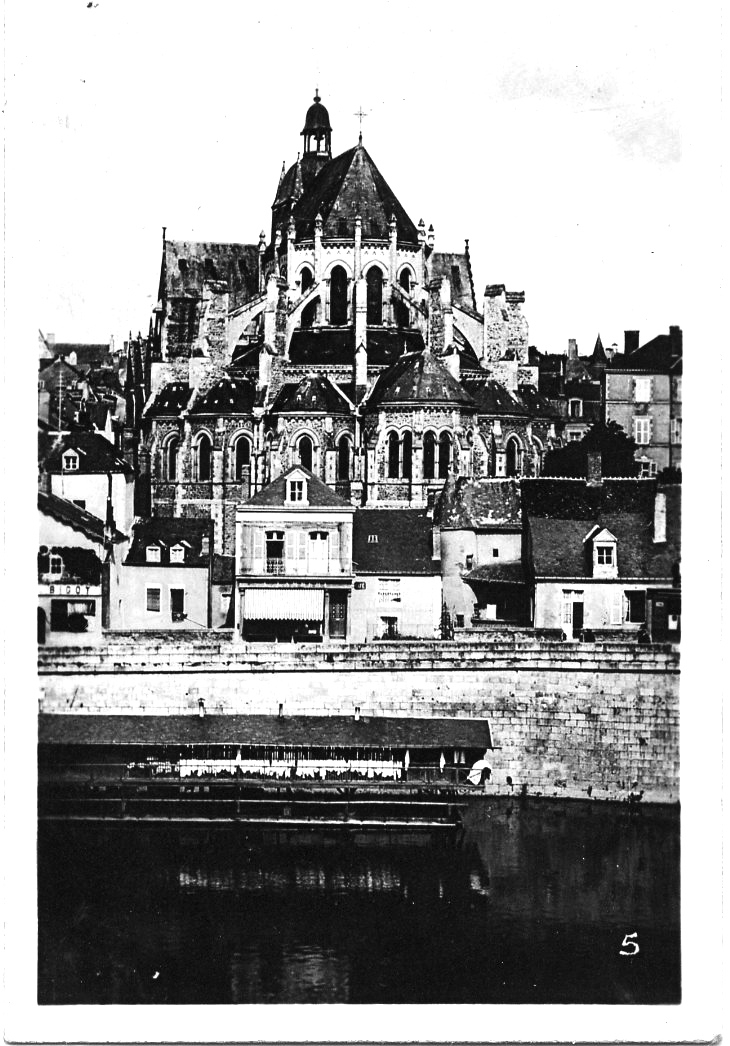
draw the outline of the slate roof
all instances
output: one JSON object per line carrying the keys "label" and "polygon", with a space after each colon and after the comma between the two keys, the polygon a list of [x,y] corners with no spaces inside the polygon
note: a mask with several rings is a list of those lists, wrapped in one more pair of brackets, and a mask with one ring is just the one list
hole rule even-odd
{"label": "slate roof", "polygon": [[67,357],[72,353],[76,353],[76,366],[85,368],[102,365],[111,366],[114,358],[109,343],[102,344],[80,343],[64,343],[56,342],[51,348],[56,357],[62,356]]}
{"label": "slate roof", "polygon": [[211,414],[216,416],[230,414],[237,415],[251,413],[255,402],[256,394],[256,385],[251,379],[247,378],[226,377],[218,381],[205,392],[197,396],[190,411],[191,415]]}
{"label": "slate roof", "polygon": [[[531,416],[538,416],[544,418],[558,418],[560,415],[559,411],[550,402],[547,397],[540,392],[533,385],[521,384],[518,387],[519,399]],[[596,386],[590,386],[593,388],[597,388],[600,399],[600,389]]]}
{"label": "slate roof", "polygon": [[453,377],[445,365],[429,351],[411,353],[397,360],[395,364],[379,376],[367,401],[366,409],[372,411],[384,404],[409,403],[443,403],[475,408],[475,402],[462,384]]}
{"label": "slate roof", "polygon": [[153,400],[145,410],[145,417],[178,417],[188,404],[192,390],[187,382],[170,382],[163,386],[156,394]]}
{"label": "slate roof", "polygon": [[[136,519],[133,525],[131,547],[124,562],[126,566],[140,566],[207,567],[210,561],[210,552],[203,553],[203,539],[207,536],[209,549],[212,526],[210,519],[195,519],[179,517],[156,517],[146,519]],[[169,554],[170,548],[185,541],[189,547],[186,551],[184,563],[170,563]],[[158,544],[161,550],[160,563],[148,564],[146,553],[147,546]]]}
{"label": "slate roof", "polygon": [[226,282],[230,293],[240,295],[245,299],[257,296],[259,292],[258,259],[258,244],[223,243],[165,240],[163,254],[160,282],[160,298],[182,297],[186,296],[198,298],[202,295],[204,281],[209,278]]}
{"label": "slate roof", "polygon": [[294,472],[304,473],[308,481],[308,505],[317,507],[352,508],[351,504],[337,494],[317,477],[300,465],[293,465],[273,481],[244,503],[245,507],[269,506],[273,507],[284,506],[298,510],[305,507],[286,500],[286,480]]}
{"label": "slate roof", "polygon": [[352,409],[336,386],[328,377],[321,375],[306,376],[298,383],[285,383],[278,393],[271,407],[271,414],[308,414],[349,415]]}
{"label": "slate roof", "polygon": [[73,449],[79,452],[79,468],[73,474],[123,473],[130,476],[133,472],[131,466],[119,455],[113,445],[103,436],[97,433],[84,431],[76,431],[65,435],[52,447],[45,462],[45,468],[50,473],[57,474],[63,472],[61,459],[66,450]]}
{"label": "slate roof", "polygon": [[[81,508],[73,502],[53,494],[38,491],[38,508],[44,514],[67,526],[83,534],[89,539],[102,544],[104,540],[104,534],[105,524],[103,520]],[[125,536],[120,531],[114,530],[113,540],[117,542],[126,540]]]}
{"label": "slate roof", "polygon": [[584,539],[594,526],[607,527],[617,538],[618,578],[666,579],[672,577],[673,567],[680,559],[681,525],[681,487],[677,485],[658,488],[667,495],[667,542],[655,544],[653,540],[654,501],[657,486],[654,480],[605,479],[600,486],[590,486],[583,480],[534,479],[522,481],[523,507],[528,524],[532,553],[532,563],[536,577],[592,577],[592,570]]}
{"label": "slate roof", "polygon": [[503,563],[497,562],[482,565],[461,576],[467,582],[477,582],[497,584],[516,584],[523,585],[528,582],[521,562]]}
{"label": "slate roof", "polygon": [[432,575],[439,572],[432,559],[432,521],[426,510],[406,509],[373,509],[363,508],[356,511],[353,523],[353,566],[356,574]]}
{"label": "slate roof", "polygon": [[325,164],[293,208],[297,239],[313,238],[315,217],[320,213],[323,220],[323,237],[353,239],[356,215],[362,216],[362,241],[388,239],[391,215],[395,214],[398,240],[416,245],[418,241],[417,229],[363,146],[358,144]]}
{"label": "slate roof", "polygon": [[232,744],[293,747],[384,747],[417,749],[446,747],[488,749],[492,744],[487,720],[456,718],[361,717],[357,722],[352,716],[315,716],[207,715],[203,717],[187,715],[163,716],[40,714],[38,718],[38,740],[40,744],[59,745],[91,745]]}
{"label": "slate roof", "polygon": [[494,529],[507,528],[511,530],[522,527],[522,507],[519,481],[514,479],[492,479],[470,480],[460,477],[446,483],[441,492],[434,511],[434,520],[444,529]]}
{"label": "slate roof", "polygon": [[607,366],[609,370],[617,371],[667,373],[678,375],[682,373],[682,343],[680,330],[678,342],[674,342],[670,334],[662,334],[652,339],[629,354],[616,354]]}
{"label": "slate roof", "polygon": [[463,385],[476,405],[480,414],[499,415],[523,415],[530,414],[526,404],[508,390],[504,385],[493,379],[474,379],[469,375],[465,375],[462,380]]}

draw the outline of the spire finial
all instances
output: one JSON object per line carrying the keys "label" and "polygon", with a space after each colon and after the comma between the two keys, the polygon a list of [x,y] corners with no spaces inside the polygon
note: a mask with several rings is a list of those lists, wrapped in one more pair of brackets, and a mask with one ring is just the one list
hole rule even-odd
{"label": "spire finial", "polygon": [[315,90],[315,94],[314,99],[313,99],[315,103],[320,103],[321,99],[319,95],[318,87],[316,87]]}
{"label": "spire finial", "polygon": [[362,121],[368,114],[363,111],[361,105],[358,110],[355,114],[359,119],[360,125],[358,145],[362,145]]}

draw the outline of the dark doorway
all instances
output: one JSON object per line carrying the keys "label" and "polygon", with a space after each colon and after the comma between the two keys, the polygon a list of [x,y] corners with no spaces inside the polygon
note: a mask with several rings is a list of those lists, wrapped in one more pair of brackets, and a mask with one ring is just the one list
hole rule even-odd
{"label": "dark doorway", "polygon": [[583,629],[584,617],[584,602],[580,602],[574,601],[572,605],[572,617],[573,637],[578,638]]}
{"label": "dark doorway", "polygon": [[329,638],[342,639],[346,638],[347,626],[347,594],[343,592],[330,592],[329,597]]}
{"label": "dark doorway", "polygon": [[44,609],[38,606],[37,611],[37,644],[45,644],[46,638],[47,617]]}

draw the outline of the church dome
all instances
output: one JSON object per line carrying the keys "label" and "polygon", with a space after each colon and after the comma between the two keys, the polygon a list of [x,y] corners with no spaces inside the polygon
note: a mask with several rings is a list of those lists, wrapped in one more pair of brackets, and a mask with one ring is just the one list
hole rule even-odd
{"label": "church dome", "polygon": [[303,135],[316,135],[325,132],[331,132],[330,120],[328,112],[325,106],[321,104],[320,97],[317,90],[314,99],[314,104],[310,106],[306,114],[305,125],[301,133]]}

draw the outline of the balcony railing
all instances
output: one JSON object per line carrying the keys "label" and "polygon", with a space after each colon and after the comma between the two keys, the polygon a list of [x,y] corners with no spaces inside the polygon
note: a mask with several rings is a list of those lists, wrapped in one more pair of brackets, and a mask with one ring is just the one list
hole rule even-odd
{"label": "balcony railing", "polygon": [[262,560],[254,560],[250,567],[244,567],[244,573],[259,573],[263,572],[269,575],[298,577],[315,576],[339,576],[350,571],[338,559],[306,560],[294,559],[290,560],[275,558],[267,558],[262,565]]}

